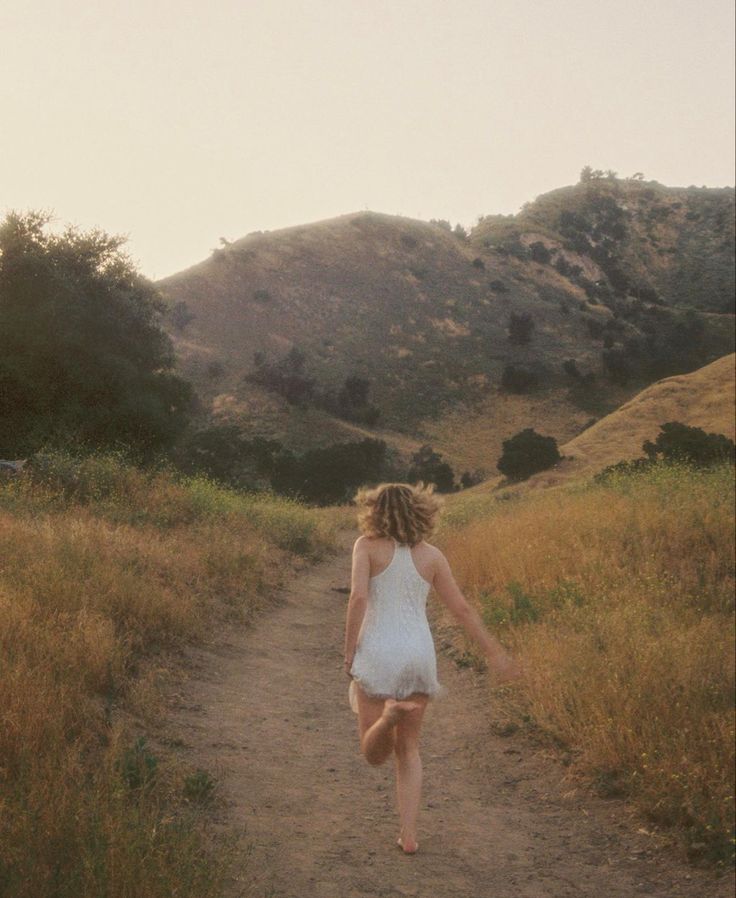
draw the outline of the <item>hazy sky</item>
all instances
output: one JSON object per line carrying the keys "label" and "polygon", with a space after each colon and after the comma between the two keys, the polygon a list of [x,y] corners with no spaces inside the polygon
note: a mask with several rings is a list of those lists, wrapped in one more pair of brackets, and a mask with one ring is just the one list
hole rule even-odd
{"label": "hazy sky", "polygon": [[130,235],[128,249],[147,276],[162,277],[205,258],[220,240],[364,209],[471,224],[481,213],[512,212],[542,192],[576,182],[582,165],[614,169],[624,176],[638,171],[665,184],[722,186],[734,184],[733,0],[224,0],[0,0],[0,210],[52,209],[60,221]]}

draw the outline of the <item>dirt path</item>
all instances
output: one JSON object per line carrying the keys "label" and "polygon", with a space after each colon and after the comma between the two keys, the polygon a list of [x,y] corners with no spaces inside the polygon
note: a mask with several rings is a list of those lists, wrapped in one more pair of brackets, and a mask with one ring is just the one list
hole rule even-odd
{"label": "dirt path", "polygon": [[620,802],[590,798],[564,780],[565,768],[537,751],[531,751],[520,737],[501,738],[491,734],[485,678],[475,672],[459,669],[440,652],[440,680],[448,694],[427,711],[422,752],[425,782],[420,820],[420,854],[407,858],[394,846],[397,833],[392,762],[380,768],[369,767],[359,755],[356,718],[347,704],[348,682],[341,665],[346,595],[336,590],[349,584],[350,557],[347,547],[340,555],[300,575],[285,593],[283,604],[261,616],[249,631],[230,630],[215,644],[189,652],[188,677],[168,698],[170,709],[165,730],[179,741],[186,759],[218,776],[225,802],[216,815],[222,827],[245,826],[242,868],[228,895],[258,898],[370,898],[374,896],[419,896],[423,898],[626,898],[643,895],[671,898],[724,898],[733,894],[733,880],[690,869],[656,847]]}

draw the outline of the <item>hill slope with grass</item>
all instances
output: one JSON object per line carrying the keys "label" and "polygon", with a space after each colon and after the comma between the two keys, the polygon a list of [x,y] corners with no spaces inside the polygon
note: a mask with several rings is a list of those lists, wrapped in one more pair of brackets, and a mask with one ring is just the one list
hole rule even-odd
{"label": "hill slope with grass", "polygon": [[20,476],[0,481],[0,787],[3,796],[0,823],[0,893],[8,898],[128,896],[211,898],[221,895],[222,861],[206,838],[205,799],[213,783],[207,772],[185,769],[174,752],[152,751],[146,736],[161,707],[160,678],[169,672],[181,678],[178,652],[185,646],[206,641],[227,621],[245,626],[275,601],[275,593],[287,574],[330,551],[334,527],[319,513],[284,499],[228,491],[203,478],[178,478],[165,471],[143,471],[110,454],[80,459],[56,452],[36,454]]}
{"label": "hill slope with grass", "polygon": [[648,387],[612,413],[601,419],[559,448],[563,460],[552,469],[540,472],[517,486],[503,488],[506,493],[559,485],[574,478],[589,476],[610,464],[645,456],[642,447],[645,440],[656,441],[662,423],[676,421],[712,433],[723,434],[731,439],[736,439],[736,413],[733,405],[736,392],[736,355],[730,354],[692,373],[665,378]]}
{"label": "hill slope with grass", "polygon": [[[591,417],[609,413],[659,377],[695,369],[733,349],[732,319],[719,299],[725,255],[721,207],[733,202],[733,192],[697,191],[666,217],[668,235],[680,234],[680,241],[666,262],[697,252],[702,276],[691,279],[692,291],[666,293],[667,283],[681,283],[673,273],[648,290],[639,275],[652,262],[649,255],[634,263],[633,237],[612,225],[577,221],[577,248],[552,252],[563,239],[550,207],[579,207],[582,185],[548,194],[523,212],[509,220],[483,219],[468,237],[442,224],[365,212],[278,231],[252,234],[215,250],[210,258],[157,284],[170,305],[169,325],[184,374],[194,381],[202,401],[202,418],[237,422],[249,434],[267,435],[297,449],[359,438],[368,430],[406,453],[430,440],[455,466],[493,469],[501,441],[532,422],[554,432],[560,441],[573,438]],[[350,420],[313,402],[297,403],[246,378],[254,372],[256,352],[267,365],[280,362],[295,346],[302,354],[298,374],[334,396],[349,377],[365,378],[380,417],[369,425]],[[664,205],[656,189],[617,181],[595,189],[605,193],[638,191],[640,214]],[[619,235],[615,268],[593,245],[599,237],[610,256],[611,227]],[[709,202],[718,193],[712,216],[687,217],[701,203]],[[511,365],[521,376],[505,384],[504,373]],[[699,290],[705,282],[716,284],[704,300]],[[518,333],[509,331],[515,315]]]}
{"label": "hill slope with grass", "polygon": [[[734,466],[724,463],[708,469],[659,462],[645,473],[619,473],[602,483],[591,481],[518,495],[501,503],[492,494],[452,496],[439,538],[463,591],[479,608],[487,624],[522,661],[527,672],[522,688],[493,696],[496,725],[523,729],[546,739],[604,795],[626,797],[648,815],[648,829],[675,832],[690,857],[727,868],[733,863],[734,677]],[[459,653],[474,650],[448,621],[447,638],[456,640]]]}

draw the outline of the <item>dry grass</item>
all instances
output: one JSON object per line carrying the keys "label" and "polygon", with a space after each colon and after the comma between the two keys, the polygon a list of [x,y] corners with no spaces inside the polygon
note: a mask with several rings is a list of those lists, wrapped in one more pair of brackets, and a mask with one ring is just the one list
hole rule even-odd
{"label": "dry grass", "polygon": [[218,895],[226,864],[214,863],[203,834],[204,818],[191,798],[191,775],[134,738],[128,715],[133,710],[143,719],[158,702],[154,683],[136,677],[142,659],[200,638],[225,615],[245,622],[267,602],[294,553],[318,556],[331,544],[332,525],[294,503],[227,492],[202,479],[178,483],[163,472],[149,477],[112,456],[79,462],[64,456],[50,456],[35,477],[0,486],[0,894],[14,898],[99,898],[186,896],[197,898]]}
{"label": "dry grass", "polygon": [[477,496],[467,509],[460,498],[450,509],[442,541],[463,589],[480,606],[487,623],[522,658],[528,674],[522,687],[499,696],[509,717],[552,736],[559,745],[567,747],[578,771],[593,779],[602,793],[627,795],[658,824],[676,827],[691,853],[723,863],[733,852],[734,788],[734,602],[733,467],[726,465],[703,473],[680,466],[661,465],[648,475],[617,476],[607,486],[590,482],[495,503]]}

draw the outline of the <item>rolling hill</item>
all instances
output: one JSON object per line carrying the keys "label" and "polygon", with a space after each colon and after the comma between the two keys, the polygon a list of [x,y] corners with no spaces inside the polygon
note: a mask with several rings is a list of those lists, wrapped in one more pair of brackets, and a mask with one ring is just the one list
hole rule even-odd
{"label": "rolling hill", "polygon": [[[676,421],[736,440],[736,411],[734,405],[736,390],[736,355],[729,354],[689,374],[665,378],[651,385],[614,411],[559,447],[563,460],[552,469],[534,475],[521,484],[502,488],[497,492],[505,494],[559,485],[581,476],[589,476],[609,465],[620,461],[643,457],[642,445],[645,440],[655,441],[662,423]],[[503,480],[499,477],[488,481],[475,489],[487,489],[501,484]]]}
{"label": "rolling hill", "polygon": [[[404,455],[429,441],[458,469],[494,471],[502,441],[527,425],[554,434],[561,444],[575,437],[592,419],[606,415],[661,377],[691,371],[733,350],[733,316],[730,312],[728,239],[733,190],[673,189],[647,182],[599,178],[544,195],[513,216],[483,218],[469,236],[443,222],[424,222],[365,211],[299,227],[250,235],[215,250],[210,258],[157,284],[172,308],[168,322],[184,374],[194,382],[202,402],[202,420],[233,421],[247,434],[275,438],[296,449],[378,435]],[[322,402],[295,403],[251,380],[257,352],[263,365],[283,365],[291,349],[299,352],[301,371],[323,393],[335,395],[350,376],[370,382],[369,402],[381,412],[377,422],[346,420]],[[532,321],[529,341],[510,339],[511,316]],[[514,365],[521,381],[504,387],[504,370]]]}

